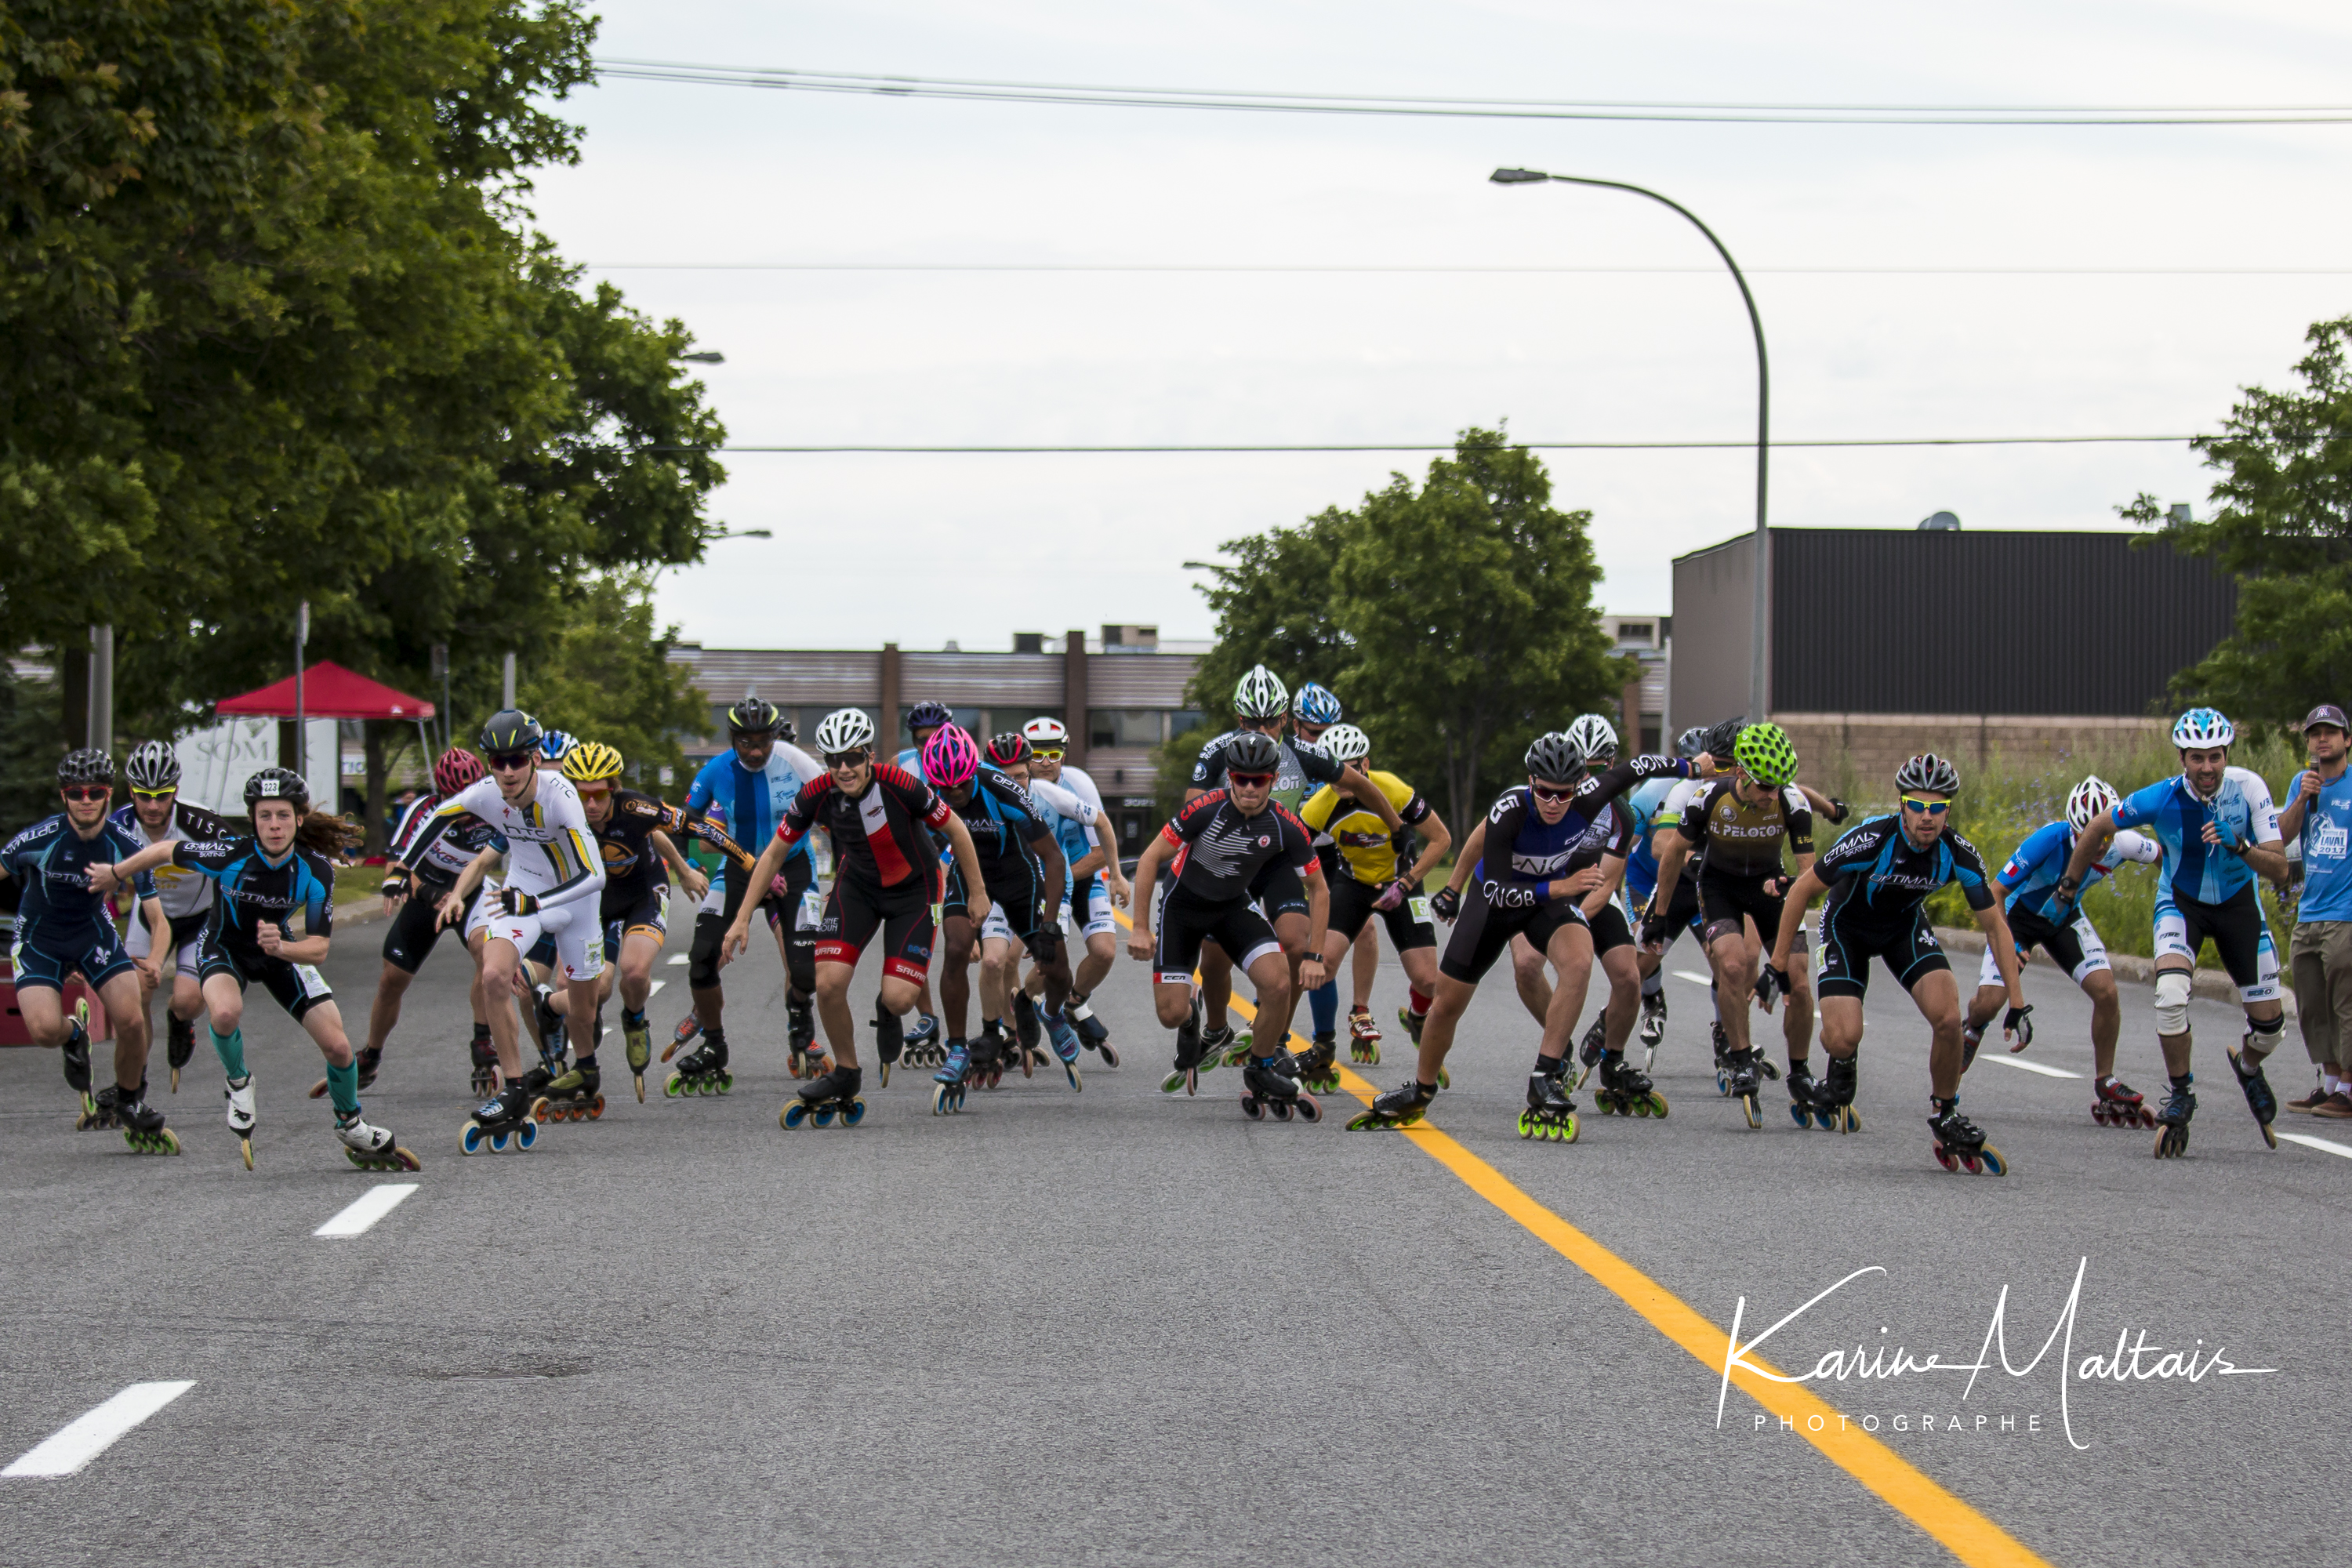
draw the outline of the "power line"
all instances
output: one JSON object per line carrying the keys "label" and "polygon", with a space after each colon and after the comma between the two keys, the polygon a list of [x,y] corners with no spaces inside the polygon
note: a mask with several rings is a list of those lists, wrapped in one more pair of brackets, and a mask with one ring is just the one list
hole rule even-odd
{"label": "power line", "polygon": [[[593,271],[723,271],[929,273],[1275,274],[1459,274],[1634,276],[1662,274],[1723,276],[1720,267],[1537,265],[1050,263],[840,261],[836,262],[635,262],[583,264]],[[1831,276],[2043,276],[2324,277],[2352,276],[2352,268],[2053,267],[1757,267],[1746,268],[1748,275]]]}
{"label": "power line", "polygon": [[1519,120],[1830,125],[2028,126],[2282,125],[2352,123],[2352,105],[2056,105],[2042,106],[1722,103],[1486,99],[1164,88],[1009,81],[727,66],[614,58],[594,62],[600,78],[795,91],[976,101],[1323,114]]}
{"label": "power line", "polygon": [[[1394,443],[1005,445],[829,444],[785,445],[727,445],[715,447],[653,445],[635,448],[646,452],[712,452],[724,454],[1035,455],[1370,453],[1454,451],[1457,442],[1398,442]],[[1777,439],[1769,443],[1772,448],[1935,447],[2108,444],[2182,444],[2198,437],[2180,435],[2085,435],[2078,436],[1952,437]],[[1633,450],[1754,449],[1754,440],[1576,441],[1510,441],[1472,450]]]}

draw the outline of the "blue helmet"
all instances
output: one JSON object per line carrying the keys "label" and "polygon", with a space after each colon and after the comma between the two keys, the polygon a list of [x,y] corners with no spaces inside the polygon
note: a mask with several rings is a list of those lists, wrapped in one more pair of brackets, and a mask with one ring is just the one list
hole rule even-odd
{"label": "blue helmet", "polygon": [[2198,707],[2182,713],[2172,730],[2172,742],[2179,749],[2203,749],[2230,746],[2235,738],[2232,723],[2216,709]]}
{"label": "blue helmet", "polygon": [[544,732],[539,742],[539,749],[543,759],[550,764],[560,764],[575,747],[578,742],[567,732],[556,730]]}
{"label": "blue helmet", "polygon": [[1292,710],[1294,718],[1303,723],[1324,726],[1339,722],[1343,716],[1342,705],[1337,696],[1319,683],[1308,682],[1301,687],[1293,698]]}

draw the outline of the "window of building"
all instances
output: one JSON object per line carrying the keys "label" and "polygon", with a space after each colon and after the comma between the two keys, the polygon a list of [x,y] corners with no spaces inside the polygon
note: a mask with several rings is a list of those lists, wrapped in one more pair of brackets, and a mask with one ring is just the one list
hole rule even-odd
{"label": "window of building", "polygon": [[1091,710],[1088,716],[1088,745],[1095,747],[1150,747],[1158,745],[1162,738],[1162,710],[1151,709],[1128,710]]}

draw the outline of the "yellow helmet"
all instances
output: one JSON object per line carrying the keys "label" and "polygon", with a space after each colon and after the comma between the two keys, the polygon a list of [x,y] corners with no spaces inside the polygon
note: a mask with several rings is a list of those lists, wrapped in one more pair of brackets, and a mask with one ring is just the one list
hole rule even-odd
{"label": "yellow helmet", "polygon": [[624,770],[624,758],[615,748],[601,742],[583,742],[576,745],[563,759],[561,768],[564,776],[577,784],[616,779]]}

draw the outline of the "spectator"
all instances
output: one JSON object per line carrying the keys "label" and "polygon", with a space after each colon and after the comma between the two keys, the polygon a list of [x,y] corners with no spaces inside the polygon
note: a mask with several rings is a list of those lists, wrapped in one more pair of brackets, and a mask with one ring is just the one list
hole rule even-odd
{"label": "spectator", "polygon": [[2335,1120],[2352,1120],[2352,773],[2347,768],[2347,722],[2342,708],[2324,703],[2310,711],[2303,724],[2311,766],[2298,775],[2279,821],[2283,836],[2299,844],[2304,879],[2291,947],[2291,974],[2304,1039],[2319,1080],[2310,1095],[2288,1102],[2287,1109]]}

